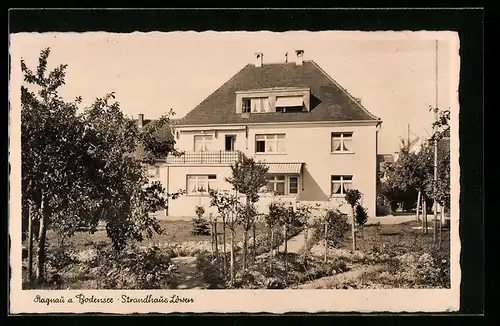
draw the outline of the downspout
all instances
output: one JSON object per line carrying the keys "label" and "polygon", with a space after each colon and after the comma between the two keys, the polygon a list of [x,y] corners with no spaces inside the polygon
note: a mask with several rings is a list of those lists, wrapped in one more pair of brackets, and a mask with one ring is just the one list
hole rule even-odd
{"label": "downspout", "polygon": [[248,125],[245,125],[245,129],[246,145],[246,151],[248,151],[248,133],[249,135]]}

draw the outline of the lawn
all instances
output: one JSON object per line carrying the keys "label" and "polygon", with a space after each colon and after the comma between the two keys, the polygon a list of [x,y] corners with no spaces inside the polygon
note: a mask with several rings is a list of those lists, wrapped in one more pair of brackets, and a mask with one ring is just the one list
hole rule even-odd
{"label": "lawn", "polygon": [[[161,244],[174,242],[203,241],[210,242],[212,236],[208,235],[191,235],[192,228],[191,221],[181,220],[160,220],[159,223],[163,230],[162,234],[154,234],[152,239],[145,239],[138,245],[157,244]],[[78,232],[64,242],[71,248],[82,250],[86,248],[91,247],[96,243],[111,243],[107,235],[104,226],[101,226],[96,233],[91,234],[87,232]],[[57,234],[49,229],[47,236],[49,246],[57,244]],[[237,243],[243,240],[243,230],[241,226],[237,226],[235,242]],[[266,226],[262,223],[258,223],[256,230],[257,235],[267,232]],[[217,230],[222,242],[222,235],[223,225],[220,221],[217,226]],[[227,228],[226,233],[226,242],[230,243],[230,232]],[[251,231],[248,235],[251,236]]]}

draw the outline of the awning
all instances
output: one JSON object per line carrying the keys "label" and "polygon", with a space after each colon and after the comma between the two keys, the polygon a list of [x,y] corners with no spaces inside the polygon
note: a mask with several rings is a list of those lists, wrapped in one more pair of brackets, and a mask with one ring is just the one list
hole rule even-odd
{"label": "awning", "polygon": [[303,163],[267,163],[265,164],[269,167],[268,174],[300,174]]}
{"label": "awning", "polygon": [[289,96],[285,97],[277,97],[276,100],[276,107],[295,107],[299,106],[299,107],[303,106],[303,97],[301,96]]}

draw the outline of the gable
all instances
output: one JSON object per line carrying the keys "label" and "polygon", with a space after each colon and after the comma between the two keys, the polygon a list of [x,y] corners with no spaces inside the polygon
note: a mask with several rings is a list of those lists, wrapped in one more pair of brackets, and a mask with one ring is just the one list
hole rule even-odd
{"label": "gable", "polygon": [[[332,79],[313,61],[305,61],[303,65],[292,63],[268,64],[261,67],[256,67],[250,64],[246,66],[186,115],[178,121],[178,125],[236,124],[280,122],[306,122],[329,121],[375,121],[380,120],[366,110],[361,104]],[[303,87],[310,89],[310,112],[289,112],[285,113],[277,112],[262,114],[250,114],[247,118],[237,113],[235,105],[237,92],[253,90],[279,88]]]}

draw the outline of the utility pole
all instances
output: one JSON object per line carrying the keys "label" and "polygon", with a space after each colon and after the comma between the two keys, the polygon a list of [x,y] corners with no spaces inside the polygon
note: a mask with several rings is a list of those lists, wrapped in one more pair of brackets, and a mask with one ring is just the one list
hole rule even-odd
{"label": "utility pole", "polygon": [[433,238],[434,242],[437,242],[437,192],[438,170],[437,162],[438,160],[437,142],[437,137],[438,128],[437,130],[438,112],[438,40],[436,40],[436,100],[434,113],[435,115],[435,122],[433,130],[434,140],[434,187],[433,185],[434,197],[433,213],[434,223]]}

